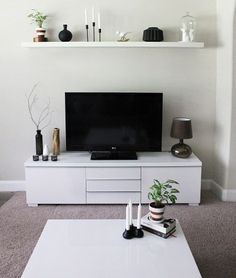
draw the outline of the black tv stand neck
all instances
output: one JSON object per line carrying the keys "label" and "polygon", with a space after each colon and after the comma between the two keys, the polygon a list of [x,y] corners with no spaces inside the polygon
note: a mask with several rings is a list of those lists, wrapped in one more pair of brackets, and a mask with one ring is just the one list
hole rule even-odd
{"label": "black tv stand neck", "polygon": [[91,156],[91,160],[137,160],[137,156],[136,152],[132,151],[92,151]]}

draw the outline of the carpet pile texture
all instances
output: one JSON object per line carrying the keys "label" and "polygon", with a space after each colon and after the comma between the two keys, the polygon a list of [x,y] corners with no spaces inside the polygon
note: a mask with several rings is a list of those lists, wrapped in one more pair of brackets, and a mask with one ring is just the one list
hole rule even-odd
{"label": "carpet pile texture", "polygon": [[[0,208],[0,278],[16,278],[20,277],[36,244],[45,224],[48,219],[120,219],[124,218],[125,212],[125,205],[44,205],[34,208],[27,207],[25,199],[25,192],[18,192]],[[197,207],[193,207],[186,205],[177,205],[167,207],[166,216],[179,219],[186,237],[202,276],[208,278],[236,278],[236,203],[228,203],[219,201],[211,192],[205,191],[202,195],[201,205]],[[143,214],[147,213],[149,207],[143,206]],[[134,215],[137,215],[135,210]]]}

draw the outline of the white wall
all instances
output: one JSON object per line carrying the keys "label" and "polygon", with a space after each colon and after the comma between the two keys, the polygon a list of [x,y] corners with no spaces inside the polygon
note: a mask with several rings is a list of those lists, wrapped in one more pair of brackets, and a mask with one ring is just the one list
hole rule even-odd
{"label": "white wall", "polygon": [[[235,35],[235,0],[224,1],[222,0],[217,0],[217,6],[218,22],[217,26],[218,36],[217,65],[217,79],[216,102],[216,126],[215,165],[214,178],[216,182],[222,186],[223,188],[230,189],[236,188],[235,180],[236,176],[236,147],[235,110],[236,102],[234,94],[235,88],[235,82],[233,79],[233,70],[235,66],[235,56],[233,56],[233,47],[236,43],[233,39]],[[235,70],[234,75],[235,77]]]}
{"label": "white wall", "polygon": [[235,0],[233,0],[231,6],[233,13],[232,17],[233,19],[233,32],[232,55],[233,53],[232,66],[233,69],[232,72],[232,102],[231,125],[231,140],[230,155],[229,172],[230,170],[229,177],[228,187],[232,189],[236,189],[236,98],[235,94],[236,88],[236,5]]}
{"label": "white wall", "polygon": [[[164,91],[164,115],[163,148],[167,151],[175,141],[169,137],[171,121],[173,117],[182,115],[192,118],[193,124],[194,138],[187,141],[203,162],[204,168],[203,174],[205,178],[212,178],[212,165],[214,144],[216,72],[216,52],[215,48],[216,26],[216,0],[181,0],[177,1],[169,0],[151,0],[147,2],[141,0],[119,1],[98,0],[94,1],[59,1],[54,0],[28,1],[24,0],[20,1],[2,1],[0,21],[1,26],[0,67],[1,76],[0,89],[0,180],[11,180],[24,179],[24,172],[23,163],[26,158],[34,153],[34,141],[35,129],[28,116],[25,96],[35,83],[39,82],[37,93],[43,99],[50,97],[54,111],[52,123],[44,132],[45,141],[50,145],[52,130],[55,126],[61,128],[63,147],[64,145],[64,91]],[[25,49],[20,46],[21,41],[30,41],[34,34],[34,27],[30,25],[27,15],[33,7],[51,15],[47,25],[49,39],[55,40],[64,23],[68,24],[70,29],[75,35],[75,39],[84,39],[84,26],[83,11],[86,6],[89,10],[94,3],[101,10],[104,40],[115,40],[114,34],[116,30],[125,30],[132,31],[132,39],[141,39],[143,30],[150,26],[157,26],[163,29],[166,40],[175,41],[179,39],[178,26],[180,17],[188,10],[197,18],[198,24],[197,40],[206,42],[206,48],[202,49]]]}

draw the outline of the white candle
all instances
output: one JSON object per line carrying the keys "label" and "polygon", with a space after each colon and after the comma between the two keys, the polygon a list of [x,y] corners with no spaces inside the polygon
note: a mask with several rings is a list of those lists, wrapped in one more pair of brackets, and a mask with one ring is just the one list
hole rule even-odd
{"label": "white candle", "polygon": [[45,143],[43,150],[43,154],[44,156],[48,156],[49,154],[48,144],[47,146]]}
{"label": "white candle", "polygon": [[92,9],[92,22],[95,22],[95,10],[93,6]]}
{"label": "white candle", "polygon": [[85,9],[85,25],[88,25],[88,20],[87,13],[87,9]]}
{"label": "white candle", "polygon": [[98,13],[98,29],[101,29],[101,20],[100,13]]}
{"label": "white candle", "polygon": [[129,204],[129,212],[130,216],[129,214],[129,220],[131,222],[129,222],[131,226],[133,221],[132,220],[132,203],[130,199]]}
{"label": "white candle", "polygon": [[139,202],[137,213],[137,229],[140,229],[141,227],[141,205]]}
{"label": "white candle", "polygon": [[126,230],[129,230],[130,228],[130,224],[129,221],[130,223],[129,218],[129,213],[130,215],[129,211],[129,207],[127,204],[126,209]]}

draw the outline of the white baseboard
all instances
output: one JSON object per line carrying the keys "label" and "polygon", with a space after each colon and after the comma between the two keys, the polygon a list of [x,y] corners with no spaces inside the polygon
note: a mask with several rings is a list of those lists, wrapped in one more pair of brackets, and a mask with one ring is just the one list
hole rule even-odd
{"label": "white baseboard", "polygon": [[18,181],[12,181],[8,180],[6,181],[0,181],[0,192],[6,192],[6,191],[10,192],[21,191],[25,191],[26,189],[25,182],[24,180]]}
{"label": "white baseboard", "polygon": [[207,180],[202,180],[202,189],[205,190],[211,190],[220,200],[225,201],[232,202],[236,202],[236,189],[225,189],[213,180],[209,179],[208,180],[206,179]]}

